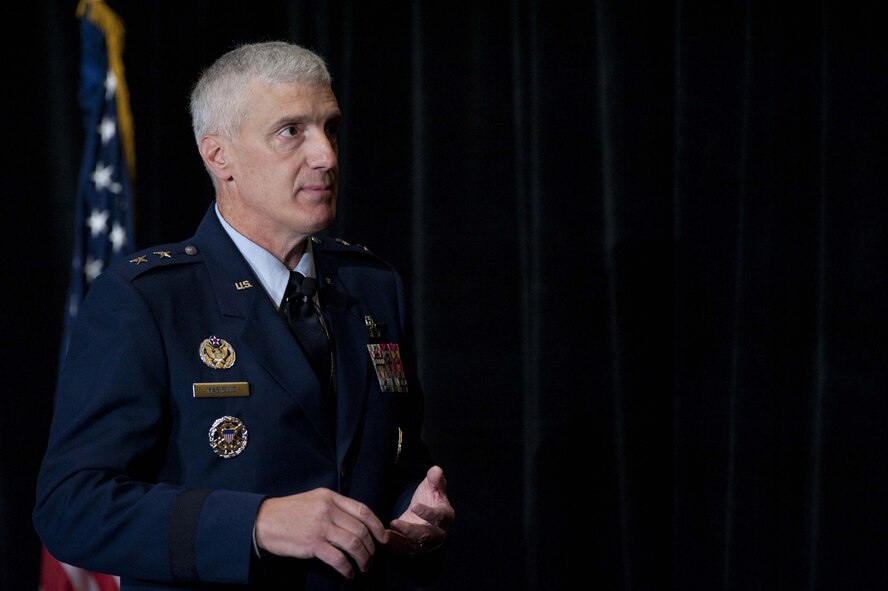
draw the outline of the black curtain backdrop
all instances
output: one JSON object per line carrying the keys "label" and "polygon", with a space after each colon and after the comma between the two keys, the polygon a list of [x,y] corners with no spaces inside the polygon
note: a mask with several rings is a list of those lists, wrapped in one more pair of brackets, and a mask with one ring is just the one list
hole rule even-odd
{"label": "black curtain backdrop", "polygon": [[[402,270],[412,299],[428,402],[427,437],[446,470],[457,517],[441,590],[502,589],[534,591],[572,588],[575,579],[596,590],[867,590],[888,588],[886,437],[886,286],[888,191],[885,160],[888,48],[877,2],[546,2],[533,0],[400,2],[109,2],[127,24],[125,63],[135,123],[137,158],[136,219],[139,246],[188,238],[211,199],[211,187],[191,139],[187,107],[189,87],[203,67],[238,42],[285,38],[313,47],[328,57],[345,120],[342,132],[342,194],[334,235],[366,245]],[[30,522],[36,474],[48,433],[72,243],[74,198],[83,136],[77,104],[79,37],[74,1],[14,3],[5,8],[3,126],[5,382],[0,485],[0,590],[37,589],[40,546]]]}

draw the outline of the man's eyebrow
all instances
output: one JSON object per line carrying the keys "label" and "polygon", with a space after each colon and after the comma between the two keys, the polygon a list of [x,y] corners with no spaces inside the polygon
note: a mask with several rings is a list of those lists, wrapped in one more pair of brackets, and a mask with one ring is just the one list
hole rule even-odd
{"label": "man's eyebrow", "polygon": [[[277,130],[288,125],[297,125],[306,123],[311,121],[312,118],[306,115],[298,114],[292,115],[285,115],[272,122],[268,127],[272,130]],[[341,122],[343,117],[341,111],[331,112],[323,121],[324,124]]]}
{"label": "man's eyebrow", "polygon": [[286,125],[289,125],[305,123],[308,119],[308,117],[301,115],[285,115],[272,122],[269,127],[275,130]]}

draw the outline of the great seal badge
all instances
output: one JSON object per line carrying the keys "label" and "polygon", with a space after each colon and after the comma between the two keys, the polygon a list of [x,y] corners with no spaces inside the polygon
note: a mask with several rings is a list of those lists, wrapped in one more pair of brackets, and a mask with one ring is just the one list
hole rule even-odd
{"label": "great seal badge", "polygon": [[199,355],[201,360],[208,366],[214,369],[227,369],[233,366],[236,358],[236,354],[232,346],[226,341],[214,335],[201,342],[199,349]]}

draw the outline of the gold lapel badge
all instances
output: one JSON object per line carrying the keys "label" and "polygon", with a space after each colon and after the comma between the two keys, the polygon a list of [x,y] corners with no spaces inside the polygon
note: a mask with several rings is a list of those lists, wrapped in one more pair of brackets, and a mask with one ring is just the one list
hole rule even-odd
{"label": "gold lapel badge", "polygon": [[248,432],[243,422],[236,417],[230,416],[223,416],[214,421],[208,433],[210,447],[216,454],[223,458],[232,458],[240,454],[246,448]]}
{"label": "gold lapel badge", "polygon": [[199,349],[199,355],[201,360],[209,367],[216,369],[227,369],[233,366],[236,356],[234,349],[228,342],[214,335],[201,342]]}

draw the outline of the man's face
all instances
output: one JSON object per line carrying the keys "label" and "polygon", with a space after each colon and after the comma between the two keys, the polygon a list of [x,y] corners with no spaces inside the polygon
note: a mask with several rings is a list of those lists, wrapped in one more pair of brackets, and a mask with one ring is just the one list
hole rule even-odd
{"label": "man's face", "polygon": [[341,115],[333,90],[324,86],[281,84],[273,86],[254,80],[249,87],[249,114],[238,135],[229,145],[234,156],[231,170],[237,198],[236,213],[237,222],[253,237],[277,243],[317,233],[330,225],[335,217],[339,173],[337,131]]}

